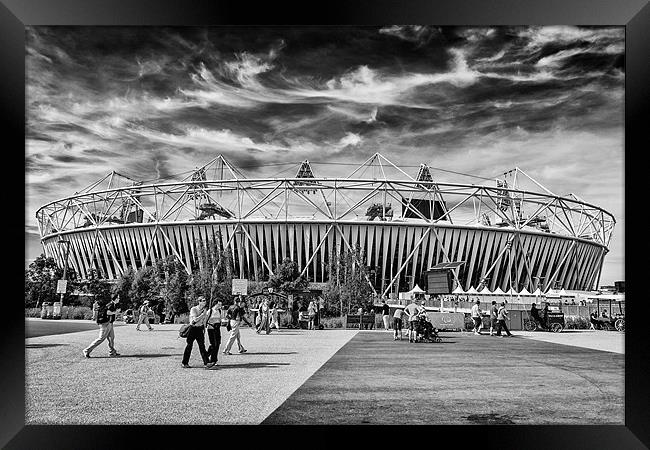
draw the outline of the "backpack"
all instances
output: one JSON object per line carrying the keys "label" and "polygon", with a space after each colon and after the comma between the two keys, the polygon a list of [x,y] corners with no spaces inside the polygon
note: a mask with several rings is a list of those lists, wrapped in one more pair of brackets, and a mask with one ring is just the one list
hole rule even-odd
{"label": "backpack", "polygon": [[98,304],[96,310],[94,307],[94,318],[97,324],[107,323],[109,320],[109,318],[107,314],[107,305],[100,305]]}
{"label": "backpack", "polygon": [[189,324],[183,324],[179,330],[179,337],[182,338],[187,338],[190,332],[192,326],[188,323]]}

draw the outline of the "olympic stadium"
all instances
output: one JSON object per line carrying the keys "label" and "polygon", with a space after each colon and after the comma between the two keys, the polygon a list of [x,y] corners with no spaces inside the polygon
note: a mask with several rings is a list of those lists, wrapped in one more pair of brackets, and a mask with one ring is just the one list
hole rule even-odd
{"label": "olympic stadium", "polygon": [[424,282],[428,269],[444,266],[454,267],[453,279],[465,292],[471,288],[520,292],[563,288],[569,290],[590,290],[596,288],[616,220],[610,213],[573,195],[556,195],[517,167],[493,179],[481,179],[480,183],[439,182],[432,175],[433,169],[425,164],[401,168],[377,152],[345,176],[319,177],[317,165],[303,160],[291,177],[250,178],[221,155],[177,180],[139,181],[113,172],[80,192],[42,206],[36,213],[44,254],[72,268],[84,279],[94,269],[105,278],[114,279],[130,267],[138,269],[173,254],[189,274],[202,264],[201,249],[211,245],[232,251],[233,276],[265,281],[286,257],[297,262],[302,276],[315,285],[328,281],[331,259],[354,249],[356,263],[366,266],[366,279],[377,295],[385,295]]}

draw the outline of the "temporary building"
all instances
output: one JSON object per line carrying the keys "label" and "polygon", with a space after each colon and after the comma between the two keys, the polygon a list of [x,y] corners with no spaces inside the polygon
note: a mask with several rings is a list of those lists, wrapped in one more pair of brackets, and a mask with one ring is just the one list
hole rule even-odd
{"label": "temporary building", "polygon": [[454,294],[465,294],[465,291],[461,288],[463,287],[459,286],[451,292]]}
{"label": "temporary building", "polygon": [[413,289],[407,292],[407,294],[422,294],[426,292],[423,290],[416,284]]}

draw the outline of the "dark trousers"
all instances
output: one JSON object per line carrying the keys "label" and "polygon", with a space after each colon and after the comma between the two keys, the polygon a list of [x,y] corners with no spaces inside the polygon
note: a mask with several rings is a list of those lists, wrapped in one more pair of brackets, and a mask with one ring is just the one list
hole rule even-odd
{"label": "dark trousers", "polygon": [[196,341],[198,345],[202,360],[203,360],[204,364],[208,364],[208,357],[207,352],[205,347],[204,332],[205,328],[203,326],[197,327],[192,326],[188,335],[186,339],[187,344],[184,353],[182,361],[183,364],[188,364],[191,354],[193,346],[194,341]]}
{"label": "dark trousers", "polygon": [[209,357],[209,362],[216,363],[218,359],[218,355],[219,349],[221,343],[221,339],[220,324],[216,324],[216,326],[208,325],[207,332],[210,344],[207,350]]}
{"label": "dark trousers", "polygon": [[508,328],[505,320],[498,320],[497,327],[497,336],[500,336],[502,328],[503,328],[508,336],[511,336],[511,334]]}

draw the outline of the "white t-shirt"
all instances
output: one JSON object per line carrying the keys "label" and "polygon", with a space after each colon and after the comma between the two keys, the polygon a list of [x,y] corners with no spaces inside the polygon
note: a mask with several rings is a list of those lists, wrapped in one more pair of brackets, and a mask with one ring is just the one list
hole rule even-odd
{"label": "white t-shirt", "polygon": [[214,307],[213,305],[211,312],[209,312],[210,316],[207,322],[207,323],[212,324],[220,324],[222,319],[222,313],[220,308],[219,308],[215,305]]}
{"label": "white t-shirt", "polygon": [[481,311],[478,304],[474,304],[471,309],[471,316],[474,317],[480,318],[481,316]]}

